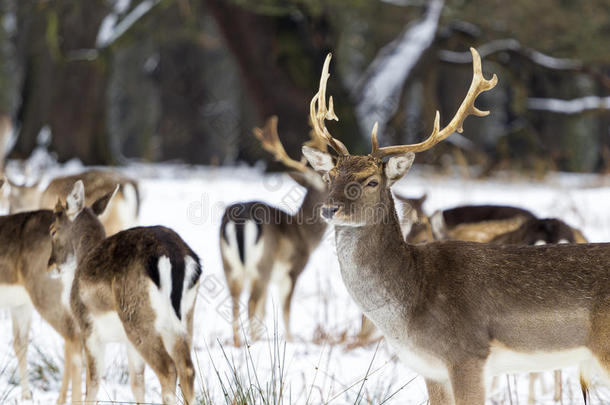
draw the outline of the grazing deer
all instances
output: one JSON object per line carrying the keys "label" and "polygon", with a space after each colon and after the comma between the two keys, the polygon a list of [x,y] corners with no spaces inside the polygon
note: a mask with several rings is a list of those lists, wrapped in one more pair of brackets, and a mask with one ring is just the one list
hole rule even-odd
{"label": "grazing deer", "polygon": [[91,204],[114,189],[116,185],[120,185],[119,190],[107,212],[100,219],[108,235],[114,234],[121,230],[136,226],[139,209],[139,191],[137,182],[116,171],[110,170],[91,169],[75,175],[57,177],[51,181],[44,191],[40,191],[37,184],[28,186],[11,184],[9,198],[11,213],[21,212],[38,209],[53,209],[58,198],[62,200],[70,191],[77,179],[83,181],[87,191],[86,204]]}
{"label": "grazing deer", "polygon": [[[321,213],[335,228],[336,245],[342,278],[352,298],[381,331],[405,363],[425,378],[431,404],[484,405],[488,377],[502,373],[521,371],[537,371],[577,364],[597,367],[606,382],[610,384],[610,244],[566,244],[535,246],[500,245],[455,241],[445,241],[413,246],[403,240],[390,189],[411,167],[416,153],[429,149],[456,131],[461,132],[463,123],[468,115],[484,116],[489,114],[474,107],[476,96],[496,86],[497,77],[487,80],[482,76],[480,55],[472,48],[474,75],[469,91],[454,117],[441,131],[438,112],[432,134],[423,142],[411,145],[378,147],[376,125],[372,132],[372,152],[366,156],[350,155],[344,144],[330,135],[324,122],[327,112],[325,94],[330,55],[325,62],[319,89],[309,108],[316,135],[327,142],[338,154],[335,162],[328,153],[303,146],[303,152],[313,167],[323,173],[329,184],[329,195]],[[361,193],[346,195],[347,185],[360,186]]]}
{"label": "grazing deer", "polygon": [[[248,315],[252,337],[257,339],[260,332],[253,325],[253,319],[264,319],[269,282],[274,281],[279,287],[286,335],[286,339],[292,339],[290,328],[290,313],[292,297],[298,278],[304,269],[311,254],[319,244],[327,227],[326,222],[321,219],[319,212],[319,206],[326,197],[327,189],[320,176],[303,161],[292,160],[286,153],[277,134],[277,117],[271,117],[263,130],[256,128],[254,133],[265,149],[286,166],[297,171],[288,174],[307,191],[297,213],[291,214],[262,202],[235,203],[226,209],[222,219],[220,239],[220,246],[224,269],[232,300],[234,344],[240,346],[239,301],[245,284],[249,282],[251,291],[248,302]],[[306,143],[326,151],[326,145],[321,146],[311,141]]]}
{"label": "grazing deer", "polygon": [[194,405],[194,370],[191,357],[193,326],[193,314],[201,270],[199,258],[173,230],[160,226],[131,228],[106,238],[103,227],[99,219],[118,188],[94,202],[90,207],[85,207],[85,192],[83,182],[78,180],[63,204],[58,200],[51,227],[52,249],[48,263],[49,271],[60,272],[65,288],[71,288],[70,299],[71,308],[80,329],[87,362],[86,403],[96,402],[100,378],[103,374],[104,347],[107,342],[116,341],[127,344],[132,389],[137,403],[145,403],[144,367],[147,362],[160,380],[163,404],[176,404],[176,380],[178,376],[185,403]]}
{"label": "grazing deer", "polygon": [[22,399],[26,400],[32,397],[28,382],[27,357],[32,310],[36,309],[44,320],[50,324],[65,340],[64,371],[57,403],[65,404],[68,387],[72,382],[72,403],[81,403],[82,397],[81,391],[82,367],[80,338],[78,334],[78,328],[72,316],[68,301],[69,289],[65,288],[60,280],[48,277],[46,272],[47,264],[51,251],[51,241],[49,230],[53,217],[53,212],[48,209],[0,217],[0,307],[9,308],[11,314],[13,330],[13,346],[17,356]]}

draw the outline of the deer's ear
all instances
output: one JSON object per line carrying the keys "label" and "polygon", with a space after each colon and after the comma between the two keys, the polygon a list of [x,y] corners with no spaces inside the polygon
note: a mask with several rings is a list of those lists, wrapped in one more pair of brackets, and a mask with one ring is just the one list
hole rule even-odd
{"label": "deer's ear", "polygon": [[315,148],[306,145],[302,147],[302,152],[303,154],[314,169],[319,172],[327,172],[331,170],[334,166],[333,162],[332,157],[329,153],[321,151]]}
{"label": "deer's ear", "polygon": [[412,165],[415,157],[415,153],[409,152],[408,153],[401,155],[391,157],[385,164],[384,171],[387,179],[387,183],[388,187],[395,183],[395,182],[399,180],[408,172]]}
{"label": "deer's ear", "polygon": [[67,207],[66,212],[70,221],[73,221],[84,208],[85,194],[84,185],[82,181],[78,180],[74,185],[72,190],[69,194],[66,199],[66,203]]}
{"label": "deer's ear", "polygon": [[113,197],[115,196],[120,187],[121,186],[117,184],[113,191],[112,191],[95,201],[91,207],[92,211],[94,212],[96,216],[101,216],[106,210]]}

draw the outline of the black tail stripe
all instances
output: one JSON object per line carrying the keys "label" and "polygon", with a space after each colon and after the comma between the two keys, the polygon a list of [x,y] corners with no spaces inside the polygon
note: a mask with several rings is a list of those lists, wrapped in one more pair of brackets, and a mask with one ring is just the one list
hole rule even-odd
{"label": "black tail stripe", "polygon": [[171,268],[172,288],[171,292],[170,297],[171,302],[178,319],[181,319],[181,314],[180,307],[182,296],[185,273],[185,261],[183,256],[177,254],[170,257]]}
{"label": "black tail stripe", "polygon": [[245,264],[245,234],[244,236],[245,230],[245,222],[235,222],[236,237],[240,259],[243,264]]}

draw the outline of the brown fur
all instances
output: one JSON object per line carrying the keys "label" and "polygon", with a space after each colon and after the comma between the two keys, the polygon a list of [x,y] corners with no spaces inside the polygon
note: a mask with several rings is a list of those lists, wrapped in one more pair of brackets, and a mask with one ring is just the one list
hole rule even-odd
{"label": "brown fur", "polygon": [[[72,285],[70,298],[72,310],[81,330],[87,361],[87,392],[86,401],[96,401],[99,388],[99,382],[103,369],[103,348],[105,343],[95,325],[95,318],[107,314],[117,314],[129,343],[128,347],[132,389],[137,402],[144,403],[144,361],[150,365],[161,382],[163,403],[175,403],[176,378],[180,379],[182,393],[186,404],[194,404],[194,370],[190,353],[192,340],[194,303],[182,317],[186,317],[186,334],[171,334],[171,340],[166,341],[154,324],[159,316],[150,301],[149,288],[161,288],[158,264],[160,258],[165,256],[171,260],[171,278],[177,277],[178,273],[185,277],[185,256],[192,258],[197,267],[187,292],[196,294],[200,272],[198,257],[174,231],[163,227],[142,227],[130,229],[105,238],[104,230],[96,215],[102,214],[111,197],[111,192],[93,204],[91,208],[82,208],[83,195],[76,199],[81,208],[72,209],[69,196],[66,208],[60,203],[56,209],[52,226],[53,242],[50,266],[66,264],[71,256],[75,257],[78,264]],[[180,295],[178,304],[180,309],[182,297]],[[172,347],[167,347],[170,341],[174,342]]]}
{"label": "brown fur", "polygon": [[72,395],[72,403],[81,403],[81,349],[77,326],[72,317],[70,309],[62,303],[62,284],[60,280],[50,278],[46,273],[46,267],[51,249],[51,241],[48,230],[52,220],[52,211],[42,210],[0,217],[0,281],[1,285],[23,286],[27,292],[31,303],[17,307],[12,307],[14,342],[15,350],[18,355],[23,398],[31,396],[27,384],[27,370],[26,360],[31,312],[32,305],[40,314],[65,340],[65,364],[63,377],[58,399],[59,405],[65,401],[71,378],[73,390]]}
{"label": "brown fur", "polygon": [[[284,282],[289,284],[287,289],[281,292],[283,316],[287,339],[292,340],[290,328],[290,315],[292,298],[297,281],[305,267],[313,250],[317,247],[326,229],[326,224],[320,217],[319,204],[326,196],[326,191],[319,178],[313,180],[299,173],[292,173],[293,179],[308,190],[297,213],[292,215],[261,202],[237,203],[227,207],[223,216],[221,227],[221,252],[225,274],[232,298],[233,332],[235,345],[240,345],[241,330],[239,321],[240,307],[239,300],[245,284],[251,281],[251,289],[248,304],[248,316],[253,338],[258,338],[260,331],[253,326],[256,316],[260,321],[264,320],[266,300],[268,293],[268,286],[273,277],[274,265],[284,264],[288,267]],[[239,275],[229,259],[229,243],[226,230],[229,222],[233,222],[237,228],[247,220],[253,220],[257,223],[258,239],[264,246],[262,258],[256,265],[256,276],[250,281],[249,273]],[[309,175],[319,176],[311,172]]]}
{"label": "brown fur", "polygon": [[[610,244],[575,244],[532,246],[497,245],[455,241],[436,242],[423,245],[410,245],[403,240],[389,187],[406,173],[414,155],[408,154],[391,158],[386,164],[369,156],[348,156],[339,158],[335,167],[329,172],[330,188],[328,206],[339,207],[334,217],[337,250],[343,279],[350,294],[362,310],[382,331],[387,339],[407,361],[418,356],[440,362],[433,372],[431,360],[413,364],[423,373],[430,391],[431,404],[482,405],[485,399],[484,365],[495,346],[526,353],[563,350],[579,347],[586,347],[601,365],[604,379],[610,381]],[[359,183],[364,190],[358,198],[349,198],[344,191],[348,182]],[[378,179],[378,187],[367,186],[372,178]]]}

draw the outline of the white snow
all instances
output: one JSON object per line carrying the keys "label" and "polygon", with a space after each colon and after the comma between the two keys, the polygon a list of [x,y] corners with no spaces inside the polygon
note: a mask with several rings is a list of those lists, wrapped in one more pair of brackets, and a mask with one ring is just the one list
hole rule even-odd
{"label": "white snow", "polygon": [[[258,380],[264,388],[273,372],[273,342],[271,338],[251,344],[251,359],[245,349],[232,347],[231,307],[220,259],[219,244],[219,226],[224,207],[232,202],[258,199],[279,205],[300,188],[287,177],[279,175],[262,175],[259,170],[244,168],[216,168],[134,165],[124,171],[140,181],[143,201],[140,220],[141,225],[160,224],[170,226],[179,233],[202,258],[203,271],[195,315],[194,362],[197,369],[196,386],[198,394],[204,385],[216,403],[225,403],[215,368],[226,382],[232,374],[226,359],[230,359],[244,376],[255,365]],[[282,340],[279,349],[284,371],[286,404],[354,404],[361,389],[364,403],[378,404],[398,390],[386,404],[423,404],[427,398],[423,380],[396,359],[392,350],[382,341],[377,350],[375,345],[350,349],[360,324],[360,314],[345,289],[339,271],[331,232],[313,256],[297,285],[293,305],[292,329],[296,341],[286,344],[285,355]],[[469,203],[492,203],[513,204],[530,209],[540,216],[557,216],[582,229],[590,241],[610,241],[610,180],[605,176],[554,174],[541,181],[517,177],[508,173],[493,179],[481,181],[439,176],[421,167],[417,167],[395,186],[398,192],[411,196],[429,193],[425,208],[430,213],[436,209]],[[58,374],[53,375],[43,362],[50,360],[63,370],[61,339],[36,315],[33,320],[29,358],[34,404],[47,404],[55,401],[59,385]],[[0,402],[16,404],[20,394],[8,311],[0,309],[0,324],[4,331],[0,338]],[[106,354],[107,373],[101,387],[99,399],[109,401],[133,401],[128,381],[125,348],[111,343]],[[528,382],[525,374],[501,379],[500,387],[490,395],[489,404],[509,404],[518,391],[518,403],[526,403]],[[576,371],[568,368],[564,375],[564,403],[581,403]],[[283,328],[277,294],[272,294],[268,302],[267,318],[264,323],[271,337],[276,323],[281,335]],[[146,368],[147,402],[160,402],[160,386],[153,373]],[[606,400],[593,398],[592,404],[609,403],[610,390],[597,387],[593,392]],[[552,404],[552,394],[551,390],[539,395],[541,404]],[[545,375],[546,386],[552,386],[552,372]],[[242,297],[243,309],[246,310],[246,297]],[[67,171],[72,172],[77,165],[73,164]],[[40,372],[46,379],[35,378]],[[368,378],[362,382],[370,366]]]}
{"label": "white snow", "polygon": [[[535,63],[548,69],[565,70],[578,69],[582,67],[582,62],[576,59],[560,58],[550,56],[536,50],[523,46],[518,40],[511,38],[491,41],[485,44],[478,46],[477,49],[482,58],[494,53],[506,51],[520,52],[529,58]],[[453,63],[471,63],[471,56],[470,52],[458,52],[446,50],[440,50],[439,55],[441,60]]]}
{"label": "white snow", "polygon": [[579,114],[591,110],[610,110],[610,97],[587,96],[585,97],[567,100],[551,98],[527,98],[527,107],[532,110],[539,110],[553,112],[563,114]]}
{"label": "white snow", "polygon": [[396,39],[383,47],[367,69],[355,94],[357,117],[362,133],[368,134],[375,122],[379,122],[379,133],[383,134],[386,123],[396,112],[399,105],[401,92],[411,71],[431,44],[434,39],[444,2],[443,0],[432,0],[424,17],[411,25]]}
{"label": "white snow", "polygon": [[102,22],[97,38],[96,43],[97,48],[103,48],[110,45],[124,34],[129,29],[142,17],[156,5],[161,1],[159,0],[145,0],[138,4],[132,11],[119,21],[119,14],[129,6],[129,1],[120,0],[122,1],[117,2],[114,12],[110,13]]}

